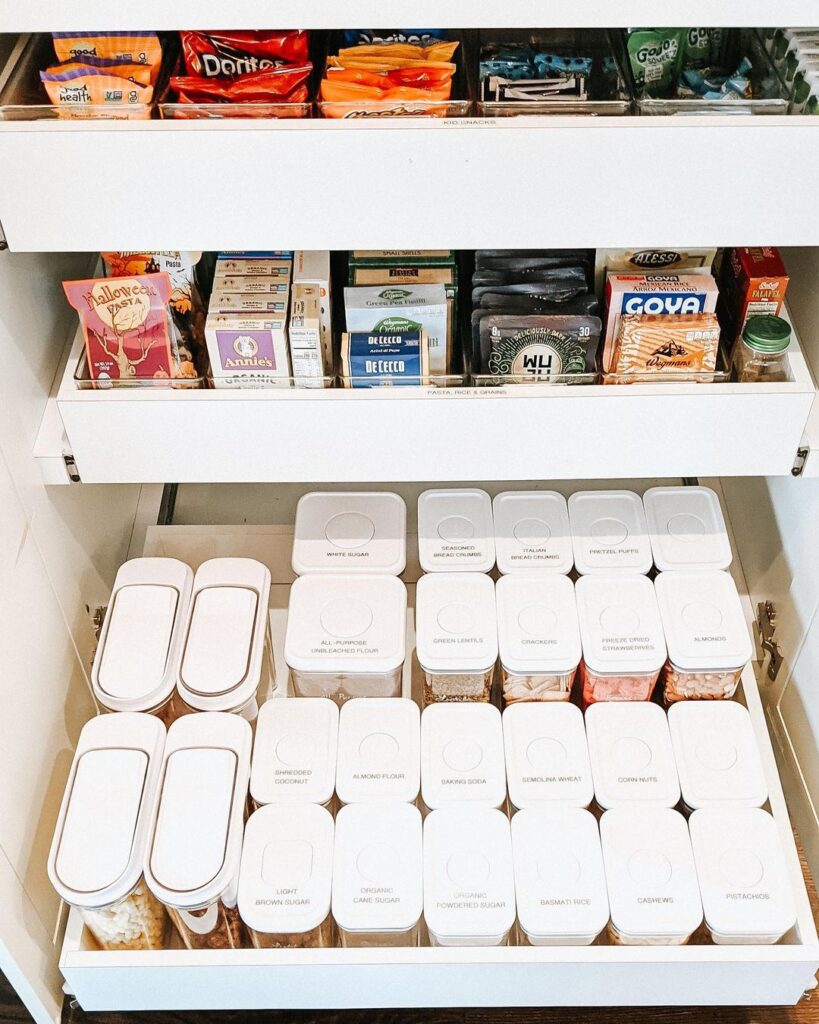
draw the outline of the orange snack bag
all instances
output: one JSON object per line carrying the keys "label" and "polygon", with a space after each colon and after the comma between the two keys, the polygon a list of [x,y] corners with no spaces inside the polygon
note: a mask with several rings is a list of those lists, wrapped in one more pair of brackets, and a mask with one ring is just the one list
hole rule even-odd
{"label": "orange snack bag", "polygon": [[[67,116],[72,117],[76,111],[70,108],[90,106],[117,107],[137,106],[143,108],[130,116],[147,117],[151,114],[148,107],[153,97],[153,86],[143,86],[100,69],[79,67],[71,71],[58,73],[41,72],[40,76],[49,98],[53,104],[68,107]],[[76,112],[82,117],[81,111]]]}
{"label": "orange snack bag", "polygon": [[75,60],[53,65],[46,69],[46,75],[55,76],[78,70],[82,72],[91,71],[95,72],[104,71],[113,76],[125,79],[145,87],[152,86],[151,73],[151,68],[143,64],[88,57],[84,60]]}
{"label": "orange snack bag", "polygon": [[440,61],[451,61],[459,45],[458,41],[438,41],[425,47],[402,43],[361,45],[339,49],[338,56],[344,63],[351,58],[356,59],[377,58],[384,62],[390,62],[395,60],[433,62]]}
{"label": "orange snack bag", "polygon": [[131,62],[145,65],[151,68],[151,83],[155,85],[162,61],[162,48],[158,35],[153,32],[99,32],[93,33],[76,32],[72,33],[52,33],[55,52],[59,63],[74,60],[82,61],[87,57],[93,57]]}

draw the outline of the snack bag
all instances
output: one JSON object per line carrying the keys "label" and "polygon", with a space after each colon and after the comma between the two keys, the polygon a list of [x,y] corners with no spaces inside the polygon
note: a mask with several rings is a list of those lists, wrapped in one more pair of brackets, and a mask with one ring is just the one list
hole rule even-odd
{"label": "snack bag", "polygon": [[440,40],[423,47],[406,43],[374,44],[342,48],[338,53],[338,57],[343,64],[347,65],[350,60],[361,61],[370,60],[379,65],[405,66],[404,62],[410,61],[425,62],[451,61],[459,45],[458,41],[448,41]]}
{"label": "snack bag", "polygon": [[627,50],[638,97],[667,98],[673,95],[677,83],[682,60],[686,29],[658,29],[630,29],[627,38]]}
{"label": "snack bag", "polygon": [[82,71],[89,71],[98,70],[117,77],[123,78],[140,85],[147,87],[152,85],[152,69],[147,65],[128,61],[103,58],[87,57],[80,60],[71,60],[48,67],[45,72],[51,75],[58,75],[77,70]]}
{"label": "snack bag", "polygon": [[204,78],[234,78],[290,63],[303,64],[309,60],[309,32],[298,30],[294,31],[216,31],[212,32],[186,31],[180,32],[186,75]]}
{"label": "snack bag", "polygon": [[147,379],[167,379],[177,375],[177,365],[173,354],[172,327],[167,306],[172,292],[171,278],[167,273],[111,279],[95,279],[63,282],[63,287],[69,302],[78,312],[84,333],[89,376],[95,381],[131,381]]}
{"label": "snack bag", "polygon": [[446,30],[432,29],[408,29],[392,30],[357,29],[344,31],[344,40],[348,45],[375,44],[408,43],[421,46],[427,46],[438,40],[446,39]]}
{"label": "snack bag", "polygon": [[92,57],[147,65],[152,71],[152,84],[156,83],[162,61],[162,48],[158,35],[153,32],[98,32],[94,33],[80,32],[71,33],[53,33],[52,37],[57,61],[62,62],[77,60],[83,63],[87,57]]}
{"label": "snack bag", "polygon": [[284,65],[268,68],[233,79],[186,76],[171,76],[170,87],[177,95],[177,102],[192,103],[304,103],[310,99],[306,83],[312,70],[312,64],[308,63],[304,65]]}
{"label": "snack bag", "polygon": [[520,377],[540,382],[549,382],[552,378],[593,372],[602,326],[600,318],[585,316],[527,316],[489,315],[480,320],[480,351],[488,351],[487,371],[492,375]]}
{"label": "snack bag", "polygon": [[149,105],[153,97],[153,86],[144,86],[132,80],[111,73],[105,69],[75,67],[71,70],[62,72],[40,71],[40,78],[51,102],[56,105],[68,107],[65,117],[88,116],[85,112],[69,109],[73,107],[137,107],[142,108],[131,113],[127,111],[122,114],[127,118],[148,118],[150,114]]}

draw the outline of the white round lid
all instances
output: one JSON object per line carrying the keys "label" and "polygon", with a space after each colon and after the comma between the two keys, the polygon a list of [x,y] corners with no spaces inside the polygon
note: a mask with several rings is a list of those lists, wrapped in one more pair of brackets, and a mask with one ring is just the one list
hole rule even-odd
{"label": "white round lid", "polygon": [[332,699],[320,698],[274,698],[261,705],[256,722],[250,781],[250,794],[258,804],[326,803],[332,798],[335,784],[339,713],[338,706]]}
{"label": "white round lid", "polygon": [[235,886],[239,869],[245,804],[249,778],[252,732],[249,722],[237,715],[216,712],[186,715],[176,720],[169,729],[163,760],[162,783],[150,850],[145,866],[147,886],[162,903],[182,909],[195,909],[213,902]]}
{"label": "white round lid", "polygon": [[187,565],[173,558],[137,558],[124,563],[119,569],[103,624],[91,674],[93,690],[99,702],[108,709],[118,711],[149,711],[162,704],[173,693],[192,587],[193,573]]}
{"label": "white round lid", "polygon": [[345,931],[389,932],[405,931],[417,925],[423,910],[422,820],[419,810],[409,803],[346,804],[337,814],[332,897],[333,915],[338,926]]}
{"label": "white round lid", "polygon": [[633,491],[616,491],[579,491],[569,497],[568,506],[572,534],[575,565],[579,574],[648,573],[652,567],[652,556],[642,499]]}
{"label": "white round lid", "polygon": [[703,917],[700,893],[686,821],[677,811],[665,808],[621,807],[605,812],[599,821],[612,924],[623,935],[637,939],[688,937],[700,926]]}
{"label": "white round lid", "polygon": [[163,749],[166,733],[164,724],[154,715],[125,712],[95,717],[81,731],[62,801],[48,859],[48,877],[60,897],[74,907],[97,909],[116,903],[131,892],[141,877],[159,785]]}
{"label": "white round lid", "polygon": [[500,811],[488,808],[454,806],[429,812],[424,823],[424,916],[429,930],[442,945],[468,945],[500,942],[515,921],[515,891],[509,819]]}
{"label": "white round lid", "polygon": [[530,938],[549,939],[595,936],[602,931],[609,919],[608,896],[598,826],[594,816],[587,810],[565,807],[540,807],[521,810],[512,817],[511,826],[517,912],[520,925]]}
{"label": "white round lid", "polygon": [[669,660],[679,669],[696,672],[740,669],[746,665],[753,655],[751,638],[735,583],[726,571],[692,573],[670,572],[659,574],[655,583],[656,593],[667,643]]}
{"label": "white round lid", "polygon": [[421,577],[416,586],[415,604],[416,652],[421,667],[430,672],[462,673],[488,671],[496,662],[498,655],[498,630],[494,581],[483,573],[431,573]]}
{"label": "white round lid", "polygon": [[593,799],[593,785],[583,715],[575,705],[562,702],[515,703],[506,708],[502,715],[507,782],[510,799],[515,807],[523,808],[553,804],[587,808]]}
{"label": "white round lid", "polygon": [[399,575],[406,568],[406,504],[398,494],[387,492],[317,492],[304,495],[297,504],[292,562],[293,570],[298,576],[309,573],[360,573]]}
{"label": "white round lid", "polygon": [[260,933],[302,934],[319,926],[330,913],[334,839],[334,822],[331,814],[321,806],[306,803],[294,805],[271,805],[261,808],[250,816],[245,828],[238,887],[238,906],[240,915],[247,926]]}
{"label": "white round lid", "polygon": [[662,709],[656,703],[639,702],[598,702],[588,707],[585,717],[588,746],[596,800],[604,809],[631,804],[644,808],[659,807],[673,808],[680,800],[680,787],[667,719]]}
{"label": "white round lid", "polygon": [[434,489],[423,492],[418,498],[418,540],[420,565],[425,572],[448,571],[488,572],[495,566],[495,548],[491,498],[484,490],[471,488],[456,489]]}
{"label": "white round lid", "polygon": [[643,500],[655,565],[660,571],[677,570],[698,571],[728,569],[732,560],[732,551],[719,499],[712,489],[700,486],[682,486],[678,487],[657,487],[648,489],[643,496]]}
{"label": "white round lid", "polygon": [[285,643],[285,660],[289,667],[298,671],[333,673],[375,673],[390,672],[400,668],[405,659],[407,594],[405,584],[396,577],[383,575],[329,576],[310,575],[297,578],[291,587]]}
{"label": "white round lid", "polygon": [[770,814],[760,808],[715,807],[696,810],[689,821],[691,839],[701,892],[706,924],[724,938],[751,941],[756,937],[770,941],[783,935],[793,927],[796,921],[795,902],[776,824]]}
{"label": "white round lid", "polygon": [[533,572],[569,573],[575,564],[566,498],[562,494],[552,491],[509,491],[498,494],[493,501],[493,511],[497,565],[501,573],[527,574]]}
{"label": "white round lid", "polygon": [[242,707],[255,696],[260,684],[268,615],[271,579],[269,570],[261,562],[245,558],[217,558],[202,563],[195,574],[177,687],[184,701],[196,710],[217,712],[234,710]]}
{"label": "white round lid", "polygon": [[659,672],[666,660],[666,644],[654,586],[646,576],[583,576],[577,581],[575,589],[584,661],[593,672],[617,676],[652,674]]}
{"label": "white round lid", "polygon": [[582,653],[574,584],[567,577],[556,574],[522,575],[503,576],[496,585],[498,636],[500,660],[506,671],[515,674],[564,674],[575,671],[581,659]]}
{"label": "white round lid", "polygon": [[767,783],[749,714],[743,706],[734,701],[689,700],[674,703],[667,714],[683,799],[687,806],[694,809],[713,804],[754,807],[761,807],[768,798]]}
{"label": "white round lid", "polygon": [[340,713],[336,789],[339,799],[344,803],[398,801],[412,802],[417,798],[420,786],[420,709],[413,700],[405,698],[352,698],[343,705]]}
{"label": "white round lid", "polygon": [[428,706],[421,715],[421,786],[424,803],[431,809],[455,803],[469,803],[492,808],[500,807],[506,796],[506,783],[503,734],[501,715],[497,708],[487,703],[443,702]]}

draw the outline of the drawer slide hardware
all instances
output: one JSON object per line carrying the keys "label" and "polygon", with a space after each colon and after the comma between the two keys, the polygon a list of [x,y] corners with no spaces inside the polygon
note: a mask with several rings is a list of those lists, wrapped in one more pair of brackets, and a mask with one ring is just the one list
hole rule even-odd
{"label": "drawer slide hardware", "polygon": [[810,449],[805,446],[800,446],[797,450],[796,456],[791,471],[793,476],[800,476],[803,474]]}
{"label": "drawer slide hardware", "polygon": [[68,476],[71,483],[80,483],[81,479],[75,461],[74,456],[70,454],[64,454],[63,458]]}
{"label": "drawer slide hardware", "polygon": [[774,636],[776,625],[776,609],[771,601],[758,602],[757,609],[757,619],[756,623],[762,648],[769,656],[767,672],[768,679],[772,682],[776,680],[782,663],[782,655],[777,641]]}

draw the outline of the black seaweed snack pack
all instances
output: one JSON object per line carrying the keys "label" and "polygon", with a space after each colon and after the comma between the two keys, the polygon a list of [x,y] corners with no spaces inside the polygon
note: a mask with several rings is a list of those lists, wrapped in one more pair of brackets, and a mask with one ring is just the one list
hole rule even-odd
{"label": "black seaweed snack pack", "polygon": [[528,378],[544,382],[560,377],[594,372],[602,325],[599,317],[585,316],[522,315],[524,316],[490,314],[482,317],[477,325],[479,334],[479,346],[486,372],[494,376],[507,376]]}

